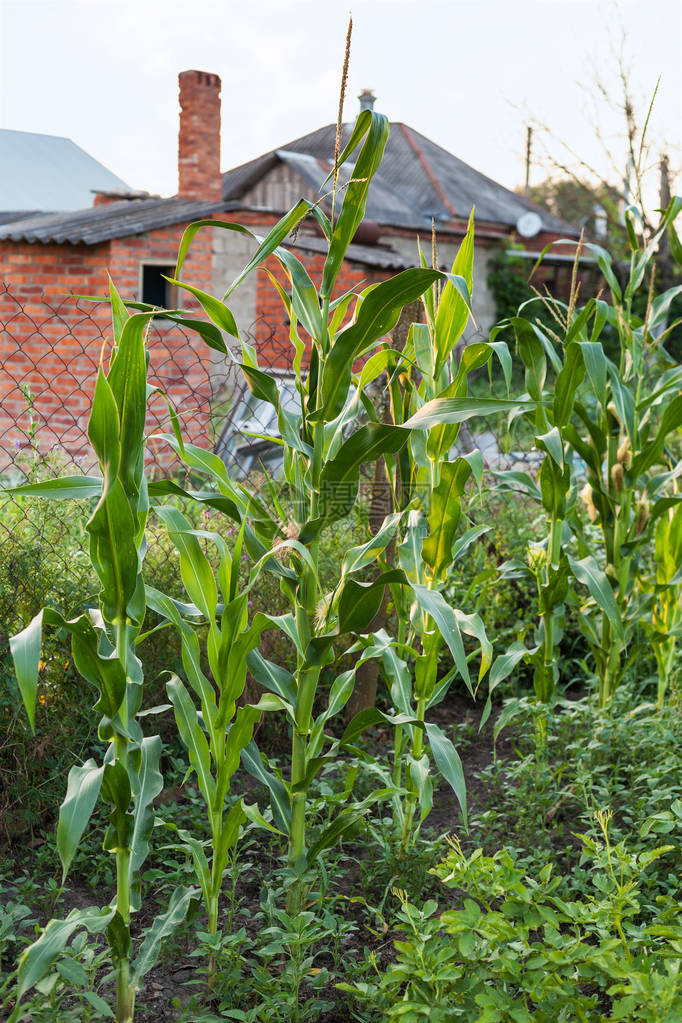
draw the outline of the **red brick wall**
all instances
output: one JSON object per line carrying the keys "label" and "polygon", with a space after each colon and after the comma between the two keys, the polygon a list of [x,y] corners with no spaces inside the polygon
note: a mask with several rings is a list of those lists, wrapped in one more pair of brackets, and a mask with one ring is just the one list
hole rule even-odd
{"label": "red brick wall", "polygon": [[[64,446],[72,457],[88,457],[87,423],[96,372],[104,339],[110,340],[110,314],[107,306],[77,301],[76,295],[107,295],[109,272],[123,298],[139,298],[139,263],[146,259],[165,259],[173,263],[184,225],[95,246],[0,242],[0,469],[16,458],[17,449],[28,446],[21,429],[28,429],[27,401],[21,387],[26,384],[34,396],[34,412],[41,452]],[[210,352],[197,336],[159,325],[164,321],[153,322],[150,335],[151,381],[164,389],[184,415],[191,440],[207,444],[210,406]],[[186,263],[184,278],[206,291],[211,288],[211,243],[209,231],[197,235]],[[156,430],[168,417],[161,398],[153,399],[148,430]],[[201,312],[196,300],[185,291],[181,305],[190,313]]]}

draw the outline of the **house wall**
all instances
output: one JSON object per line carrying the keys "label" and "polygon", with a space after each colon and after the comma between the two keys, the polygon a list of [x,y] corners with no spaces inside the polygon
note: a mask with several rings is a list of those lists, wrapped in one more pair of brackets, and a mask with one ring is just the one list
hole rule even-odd
{"label": "house wall", "polygon": [[87,447],[85,433],[94,377],[98,365],[107,315],[105,308],[78,303],[67,297],[71,294],[102,294],[109,257],[109,244],[92,247],[0,242],[0,438],[0,469],[6,467],[28,443],[20,428],[29,430],[28,399],[21,389],[26,386],[34,397],[34,411],[41,450],[49,451],[60,442],[76,457],[83,455]]}
{"label": "house wall", "polygon": [[320,193],[311,186],[289,165],[285,162],[281,162],[274,167],[256,184],[252,188],[245,192],[241,199],[245,206],[258,207],[283,213],[292,208],[303,197],[314,203],[320,200]]}
{"label": "house wall", "polygon": [[[27,399],[21,387],[30,388],[40,450],[65,449],[72,458],[90,457],[87,424],[95,379],[104,342],[111,342],[109,306],[84,302],[75,295],[107,295],[109,274],[123,298],[139,298],[139,264],[146,259],[164,259],[173,264],[184,225],[170,228],[94,246],[83,245],[0,242],[0,470],[7,467],[28,444],[25,434],[29,423]],[[153,321],[150,331],[150,381],[163,389],[184,416],[190,438],[196,443],[207,443],[210,435],[211,375],[210,349],[194,334],[161,325],[163,321]],[[198,235],[187,258],[183,276],[199,288],[212,291],[212,253],[209,232]],[[167,428],[167,408],[159,396],[151,402],[148,432]],[[202,312],[195,298],[184,292],[182,306],[190,313]]]}

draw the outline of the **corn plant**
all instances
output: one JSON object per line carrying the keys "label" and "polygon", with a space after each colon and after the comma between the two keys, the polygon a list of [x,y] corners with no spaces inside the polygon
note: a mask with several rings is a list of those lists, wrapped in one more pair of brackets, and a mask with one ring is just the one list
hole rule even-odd
{"label": "corn plant", "polygon": [[32,727],[34,720],[43,626],[62,629],[70,634],[74,662],[84,679],[100,693],[96,708],[102,715],[98,735],[110,744],[101,764],[92,759],[69,772],[66,797],[60,811],[56,842],[65,878],[99,797],[110,810],[103,848],[116,858],[116,897],[109,907],[73,910],[65,920],[52,920],[19,960],[16,1005],[10,1020],[19,1019],[21,997],[41,979],[77,931],[106,932],[116,979],[116,1023],[133,1021],[136,989],[158,955],[160,942],[184,916],[196,890],[182,887],[173,892],[167,912],[156,919],[148,931],[135,961],[131,962],[131,914],[141,909],[141,868],[147,855],[154,821],[153,801],[162,789],[160,736],[144,736],[137,716],[142,702],[143,681],[141,665],[135,651],[146,609],[142,569],[145,548],[144,533],[149,503],[144,467],[147,359],[145,330],[150,314],[129,315],[112,286],[111,294],[114,343],[108,373],[99,365],[88,431],[103,476],[58,479],[17,488],[13,492],[42,497],[92,497],[98,500],[86,527],[90,537],[90,558],[101,585],[98,605],[68,621],[50,607],[42,610],[24,631],[10,641],[20,692]]}
{"label": "corn plant", "polygon": [[[394,819],[402,855],[406,853],[432,806],[431,756],[436,768],[452,787],[466,817],[466,794],[461,763],[453,743],[436,724],[427,721],[428,710],[444,698],[451,683],[459,676],[474,696],[468,661],[480,652],[477,686],[490,668],[493,653],[480,616],[450,606],[443,593],[452,566],[487,529],[479,527],[466,529],[458,536],[466,487],[473,474],[481,484],[482,458],[477,450],[453,459],[450,455],[458,436],[461,421],[485,413],[532,407],[532,400],[520,406],[508,399],[469,399],[468,375],[489,363],[495,353],[508,377],[512,360],[504,342],[473,343],[456,352],[470,315],[467,297],[473,287],[474,211],[445,287],[438,280],[424,293],[423,304],[426,323],[412,323],[404,352],[398,354],[386,346],[362,370],[367,378],[386,368],[393,423],[398,427],[419,421],[427,408],[453,401],[461,412],[456,421],[430,422],[426,430],[412,430],[407,444],[400,452],[396,471],[390,479],[398,534],[397,559],[409,586],[392,586],[398,621],[398,634],[392,644],[383,633],[378,651],[393,703],[407,723],[396,723],[392,783],[397,793],[406,788],[406,796],[394,798]],[[451,670],[439,678],[439,656],[447,646],[452,662]],[[496,665],[495,684],[513,668],[510,660]],[[463,635],[475,639],[476,650],[467,654]],[[420,821],[415,825],[416,808],[420,808]],[[464,280],[467,293],[457,282]],[[427,264],[420,252],[423,269]]]}
{"label": "corn plant", "polygon": [[682,503],[663,512],[656,525],[655,534],[655,578],[653,585],[655,596],[650,626],[646,630],[651,639],[658,670],[657,702],[658,708],[662,708],[666,692],[679,672],[675,665],[678,654],[677,640],[682,630]]}
{"label": "corn plant", "polygon": [[[302,909],[305,887],[300,879],[322,850],[333,842],[367,810],[367,803],[345,808],[311,846],[308,840],[306,814],[308,789],[321,767],[341,754],[343,747],[384,716],[373,707],[355,716],[339,740],[328,740],[324,729],[331,718],[342,710],[352,692],[356,667],[338,673],[334,666],[345,652],[354,649],[354,637],[365,635],[382,601],[386,585],[410,587],[428,609],[440,598],[393,566],[368,579],[367,571],[394,537],[396,519],[389,519],[371,539],[350,551],[332,588],[323,588],[319,571],[319,536],[349,516],[358,497],[361,466],[383,457],[395,481],[401,452],[413,431],[425,431],[437,424],[457,423],[477,412],[481,402],[446,391],[433,399],[419,398],[414,416],[402,415],[399,424],[380,422],[365,394],[367,385],[388,367],[390,357],[379,342],[396,324],[404,306],[418,299],[438,280],[451,285],[466,309],[471,302],[466,278],[424,266],[407,270],[373,287],[332,297],[347,248],[364,214],[367,192],[385,147],[389,129],[385,116],[364,110],[357,119],[346,147],[337,146],[332,173],[331,217],[302,199],[268,234],[221,300],[177,279],[176,284],[194,294],[215,326],[239,339],[241,356],[234,356],[253,394],[276,409],[284,479],[261,499],[233,481],[219,456],[183,442],[177,432],[164,436],[187,466],[208,478],[244,530],[244,547],[253,563],[276,576],[291,608],[287,614],[270,618],[269,627],[279,629],[295,648],[297,663],[293,674],[253,650],[246,661],[257,682],[280,699],[292,729],[290,776],[273,774],[251,744],[241,757],[246,766],[270,791],[275,823],[287,837],[291,881],[287,908],[290,915]],[[240,282],[271,255],[278,261],[285,283],[271,275],[290,322],[293,373],[301,403],[298,413],[282,407],[276,379],[259,368],[256,351],[240,336],[227,302]],[[315,216],[329,246],[319,291],[300,260],[281,244],[307,213]],[[242,226],[208,221],[189,226],[180,245],[176,279],[195,233],[205,227],[246,231]],[[461,627],[446,610],[445,631],[461,665]],[[354,156],[353,174],[340,201],[339,168]],[[323,668],[333,677],[327,702],[320,707],[319,684]],[[499,411],[500,403],[482,400],[486,411]],[[478,622],[463,626],[480,634]],[[399,715],[393,722],[415,720]],[[379,655],[370,648],[362,657]]]}
{"label": "corn plant", "polygon": [[[532,566],[539,583],[541,617],[535,661],[535,685],[539,700],[551,700],[556,674],[557,618],[571,582],[586,586],[591,598],[579,611],[579,620],[594,657],[601,708],[606,706],[637,648],[632,644],[642,620],[650,620],[652,604],[645,579],[658,521],[681,500],[674,486],[681,467],[670,442],[682,424],[682,369],[671,361],[662,346],[668,309],[679,287],[654,297],[652,255],[666,229],[671,230],[682,201],[676,198],[664,214],[658,232],[643,246],[633,226],[634,210],[627,214],[632,252],[626,286],[621,288],[609,254],[598,245],[584,244],[596,260],[610,291],[611,304],[598,297],[579,307],[575,288],[568,305],[554,300],[545,302],[556,323],[553,330],[533,320],[530,302],[504,326],[513,328],[526,372],[527,393],[539,403],[532,417],[536,446],[544,458],[537,483],[529,474],[513,471],[497,474],[503,485],[520,488],[543,504],[549,524],[549,535]],[[583,525],[572,488],[584,466],[586,481],[581,493],[590,523],[599,530],[600,543],[595,545],[595,529]],[[632,310],[635,296],[645,283],[650,272],[648,300],[643,318]],[[615,341],[615,359],[608,354],[608,332]],[[567,546],[571,536],[579,557],[573,556]]]}
{"label": "corn plant", "polygon": [[[248,586],[239,591],[239,575],[243,536],[243,528],[231,553],[222,534],[195,528],[175,506],[156,508],[179,554],[181,575],[192,605],[182,605],[150,587],[147,591],[150,606],[180,633],[183,667],[190,689],[175,674],[166,685],[179,732],[205,802],[211,838],[206,851],[205,844],[185,830],[177,830],[182,847],[191,856],[201,889],[208,922],[208,934],[214,937],[218,932],[219,902],[224,873],[246,815],[240,798],[226,811],[226,798],[242,751],[252,739],[253,729],[263,710],[281,708],[281,699],[268,693],[255,705],[236,707],[236,701],[243,695],[246,679],[248,654],[257,646],[262,632],[269,623],[265,615],[259,615],[249,627],[247,617]],[[218,554],[217,572],[201,547],[201,539],[213,544]],[[209,953],[208,982],[211,989],[215,979],[215,954]],[[201,649],[196,625],[206,637],[205,650]],[[209,664],[211,679],[203,672],[202,663]],[[202,710],[198,714],[195,700]],[[255,581],[257,570],[249,582]]]}

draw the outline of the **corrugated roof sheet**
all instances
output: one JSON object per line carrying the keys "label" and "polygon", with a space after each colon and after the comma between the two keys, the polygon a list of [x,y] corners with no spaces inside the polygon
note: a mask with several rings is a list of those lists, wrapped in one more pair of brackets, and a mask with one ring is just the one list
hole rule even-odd
{"label": "corrugated roof sheet", "polygon": [[215,203],[175,198],[123,200],[68,213],[41,214],[5,224],[0,224],[0,239],[47,243],[98,244],[112,239],[133,235],[183,222],[187,222],[208,217],[215,213],[234,208],[236,204],[223,202]]}
{"label": "corrugated roof sheet", "polygon": [[[575,229],[553,216],[544,208],[529,201],[482,174],[418,132],[401,123],[393,123],[381,167],[370,185],[367,207],[367,217],[381,224],[422,229],[429,226],[432,217],[437,220],[466,219],[474,206],[478,221],[514,227],[519,217],[530,210],[541,216],[543,230],[576,234]],[[224,199],[239,200],[251,186],[271,168],[278,157],[288,160],[306,180],[317,188],[326,175],[326,169],[317,182],[314,160],[329,168],[336,138],[336,125],[328,125],[225,173],[222,178]],[[347,142],[352,126],[344,125],[343,142]]]}
{"label": "corrugated roof sheet", "polygon": [[130,190],[126,183],[72,141],[63,137],[0,128],[0,208],[7,211],[24,211],[28,210],[57,211],[77,210],[92,204],[94,190]]}

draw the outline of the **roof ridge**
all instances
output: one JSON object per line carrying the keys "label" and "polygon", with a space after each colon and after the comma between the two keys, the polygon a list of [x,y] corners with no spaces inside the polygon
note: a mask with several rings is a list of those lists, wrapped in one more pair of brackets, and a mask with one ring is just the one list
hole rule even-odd
{"label": "roof ridge", "polygon": [[452,217],[456,219],[458,215],[448,198],[429,163],[414,137],[414,131],[407,125],[400,121],[399,126],[404,136],[425,172],[432,186],[448,212]]}

